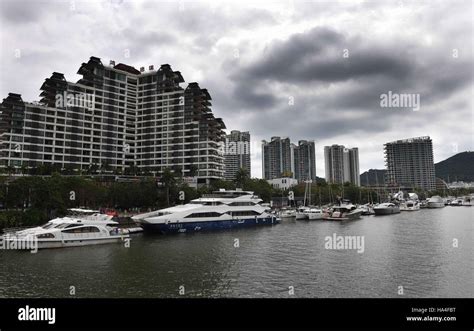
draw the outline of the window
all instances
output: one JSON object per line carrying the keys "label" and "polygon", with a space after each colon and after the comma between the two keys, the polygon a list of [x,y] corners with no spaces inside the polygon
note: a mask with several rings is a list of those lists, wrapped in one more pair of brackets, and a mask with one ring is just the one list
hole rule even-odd
{"label": "window", "polygon": [[89,226],[85,227],[82,226],[77,224],[72,224],[66,227],[67,228],[68,228],[72,226],[73,228],[61,231],[64,233],[87,233],[100,232],[100,230],[96,227]]}
{"label": "window", "polygon": [[185,218],[196,218],[213,217],[218,217],[222,214],[215,212],[205,212],[201,213],[193,213],[189,215],[185,216]]}
{"label": "window", "polygon": [[256,204],[252,202],[233,202],[228,205],[230,206],[253,206]]}
{"label": "window", "polygon": [[222,205],[223,203],[219,201],[215,201],[213,202],[207,202],[201,203],[204,205]]}
{"label": "window", "polygon": [[48,233],[43,233],[45,234],[40,234],[36,236],[38,239],[51,238],[55,238],[54,234]]}
{"label": "window", "polygon": [[233,216],[254,216],[259,215],[261,214],[257,212],[252,210],[253,211],[233,211],[228,213],[232,215]]}

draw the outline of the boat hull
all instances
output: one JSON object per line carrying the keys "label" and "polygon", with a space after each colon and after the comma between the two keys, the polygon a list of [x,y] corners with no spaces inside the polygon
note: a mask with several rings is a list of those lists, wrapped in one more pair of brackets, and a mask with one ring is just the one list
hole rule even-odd
{"label": "boat hull", "polygon": [[427,208],[441,208],[445,207],[444,202],[428,202],[427,204]]}
{"label": "boat hull", "polygon": [[321,212],[321,214],[315,213],[312,213],[308,214],[308,220],[319,220],[323,219],[323,215],[324,216]]}
{"label": "boat hull", "polygon": [[420,209],[420,207],[403,207],[405,208],[400,208],[400,211],[416,211]]}
{"label": "boat hull", "polygon": [[343,221],[360,219],[361,215],[362,215],[362,211],[359,210],[359,211],[349,213],[334,217],[329,215],[323,217],[322,219],[330,221]]}
{"label": "boat hull", "polygon": [[269,225],[278,224],[279,220],[273,216],[274,217],[261,218],[257,219],[253,218],[247,219],[239,219],[225,220],[211,221],[172,223],[165,224],[163,223],[142,223],[142,226],[145,232],[149,232],[165,234],[178,233],[187,233],[207,231],[211,231],[250,227],[264,225]]}
{"label": "boat hull", "polygon": [[374,208],[375,215],[387,215],[400,213],[400,209],[398,208],[386,208],[380,209]]}
{"label": "boat hull", "polygon": [[[37,249],[63,248],[70,247],[79,247],[84,246],[105,244],[116,243],[122,242],[130,236],[125,235],[123,236],[116,236],[104,238],[95,238],[87,239],[83,238],[79,239],[53,240],[41,240],[41,239],[37,241]],[[2,240],[2,245],[8,247],[21,247],[23,246],[22,250],[31,250],[30,246],[24,247],[25,239],[21,238],[9,238]]]}
{"label": "boat hull", "polygon": [[308,215],[307,215],[303,213],[297,213],[296,216],[296,220],[304,220],[308,219]]}

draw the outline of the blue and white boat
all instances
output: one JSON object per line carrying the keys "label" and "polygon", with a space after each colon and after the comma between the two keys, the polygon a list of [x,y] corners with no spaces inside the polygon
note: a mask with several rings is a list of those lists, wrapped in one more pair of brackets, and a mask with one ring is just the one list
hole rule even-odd
{"label": "blue and white boat", "polygon": [[279,222],[276,216],[270,213],[268,207],[262,206],[263,200],[250,191],[234,190],[226,190],[222,189],[212,193],[191,201],[190,203],[171,207],[147,213],[134,216],[133,220],[139,222],[146,232],[173,233],[180,233],[213,230],[248,227],[252,226],[277,224]]}

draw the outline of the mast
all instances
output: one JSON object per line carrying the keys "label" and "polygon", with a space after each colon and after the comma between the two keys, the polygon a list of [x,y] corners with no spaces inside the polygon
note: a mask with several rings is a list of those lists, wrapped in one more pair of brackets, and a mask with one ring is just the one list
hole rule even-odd
{"label": "mast", "polygon": [[309,188],[308,198],[309,202],[308,200],[308,206],[311,206],[311,192],[312,184],[312,180],[309,180],[308,184]]}
{"label": "mast", "polygon": [[319,207],[323,206],[322,205],[321,198],[321,187],[318,188],[319,194]]}

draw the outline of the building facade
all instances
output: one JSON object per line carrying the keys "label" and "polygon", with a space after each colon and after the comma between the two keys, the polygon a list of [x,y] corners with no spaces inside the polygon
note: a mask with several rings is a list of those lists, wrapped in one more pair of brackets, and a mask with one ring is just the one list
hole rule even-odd
{"label": "building facade", "polygon": [[277,189],[286,190],[298,184],[298,180],[294,178],[286,177],[282,178],[276,178],[267,180],[268,183],[273,187]]}
{"label": "building facade", "polygon": [[234,180],[238,171],[242,168],[247,170],[250,177],[251,173],[251,168],[250,145],[250,136],[249,132],[243,132],[235,130],[232,130],[230,134],[226,135],[225,142],[225,149],[224,153],[225,159],[225,167],[224,176],[226,180]]}
{"label": "building facade", "polygon": [[392,186],[399,186],[419,188],[427,190],[432,190],[436,188],[435,169],[434,165],[432,139],[429,136],[399,140],[387,143],[384,146],[386,169],[386,176],[385,180],[387,185]]}
{"label": "building facade", "polygon": [[293,177],[294,172],[293,163],[294,165],[293,148],[289,138],[272,137],[270,142],[263,140],[262,143],[262,174],[264,179],[271,179],[285,177]]}
{"label": "building facade", "polygon": [[315,145],[314,141],[299,140],[298,145],[293,147],[294,163],[294,177],[300,182],[311,180],[314,181],[316,180],[316,164],[315,149]]}
{"label": "building facade", "polygon": [[2,102],[0,119],[1,167],[35,167],[41,164],[86,169],[92,165],[105,166],[124,170],[131,167],[144,168],[160,173],[167,168],[187,176],[196,176],[205,181],[215,178],[222,178],[224,174],[224,157],[220,148],[225,138],[223,119],[213,117],[211,109],[211,97],[207,90],[199,87],[198,83],[190,83],[185,89],[179,85],[185,81],[179,71],[173,71],[167,63],[156,70],[150,65],[148,72],[143,68],[139,70],[121,63],[117,65],[112,61],[106,67],[98,57],[92,57],[80,66],[78,73],[82,78],[75,83],[66,81],[63,74],[54,72],[41,86],[41,100],[36,103],[24,102],[19,94],[10,93]]}
{"label": "building facade", "polygon": [[359,158],[358,148],[346,148],[342,145],[333,145],[331,146],[325,146],[324,150],[325,162],[325,178],[328,183],[342,184],[346,182],[349,182],[360,187],[360,181]]}

